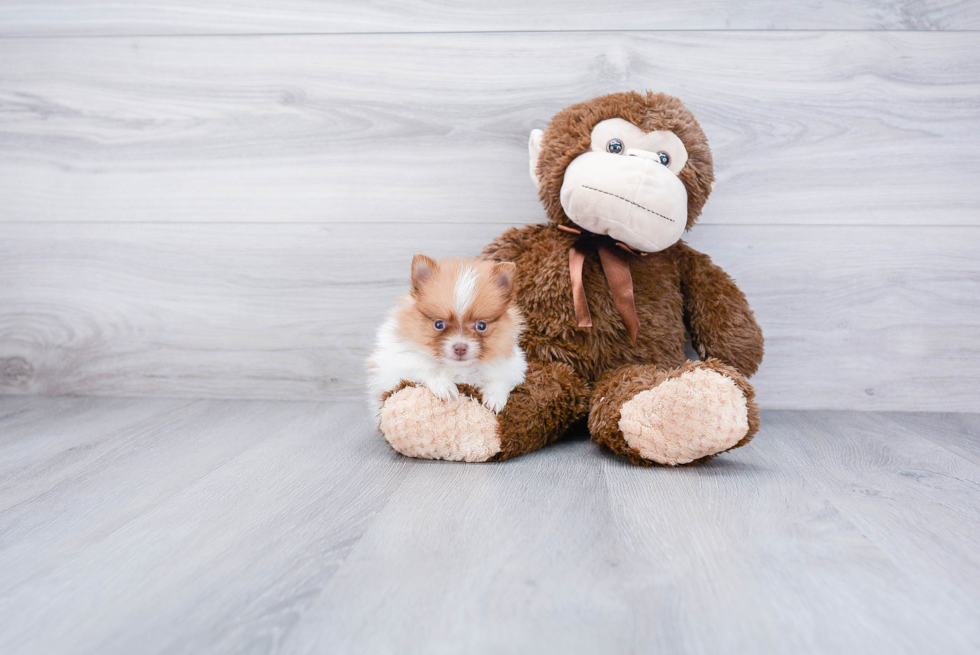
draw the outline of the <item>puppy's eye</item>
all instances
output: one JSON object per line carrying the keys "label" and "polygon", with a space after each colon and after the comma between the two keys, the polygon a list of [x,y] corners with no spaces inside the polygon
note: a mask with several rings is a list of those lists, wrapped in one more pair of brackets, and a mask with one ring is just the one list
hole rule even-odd
{"label": "puppy's eye", "polygon": [[657,154],[661,163],[665,166],[668,166],[671,160],[669,154],[665,152],[658,152]]}
{"label": "puppy's eye", "polygon": [[625,151],[625,147],[624,143],[620,140],[614,138],[609,141],[606,146],[607,152],[614,154],[621,154]]}
{"label": "puppy's eye", "polygon": [[475,327],[476,330],[481,333],[486,331],[488,327],[488,324],[484,321],[481,320],[476,322]]}
{"label": "puppy's eye", "polygon": [[433,323],[434,327],[437,331],[441,331],[445,329],[446,325],[444,321],[442,320],[437,320]]}

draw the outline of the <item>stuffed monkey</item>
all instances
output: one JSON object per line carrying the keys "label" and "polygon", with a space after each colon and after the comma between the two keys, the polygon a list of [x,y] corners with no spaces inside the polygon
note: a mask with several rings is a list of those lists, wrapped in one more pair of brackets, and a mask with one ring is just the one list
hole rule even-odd
{"label": "stuffed monkey", "polygon": [[[529,364],[525,382],[514,389],[504,409],[496,415],[480,404],[477,391],[464,388],[459,398],[445,401],[435,398],[425,387],[403,383],[387,395],[380,414],[380,429],[393,448],[408,456],[473,461],[497,461],[534,451],[562,437],[571,426],[586,419],[593,440],[637,465],[679,465],[699,461],[747,443],[759,428],[759,415],[747,377],[756,371],[763,357],[763,337],[743,293],[726,273],[679,238],[695,224],[714,184],[712,159],[705,135],[691,112],[678,99],[662,94],[628,92],[609,95],[568,107],[554,116],[544,131],[533,130],[529,143],[531,173],[550,222],[510,229],[485,248],[481,257],[517,264],[513,292],[527,324],[521,340]],[[685,361],[687,333],[701,361]]]}

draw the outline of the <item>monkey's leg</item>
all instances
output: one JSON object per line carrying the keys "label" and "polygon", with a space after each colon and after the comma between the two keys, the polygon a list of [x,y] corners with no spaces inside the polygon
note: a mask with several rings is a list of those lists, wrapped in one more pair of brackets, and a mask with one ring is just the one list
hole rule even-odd
{"label": "monkey's leg", "polygon": [[715,358],[702,362],[689,362],[675,370],[665,370],[652,366],[627,366],[608,372],[597,383],[591,399],[589,429],[595,441],[639,465],[659,464],[673,466],[694,462],[745,444],[754,436],[760,425],[758,408],[754,401],[754,390],[740,373]]}
{"label": "monkey's leg", "polygon": [[524,382],[512,391],[503,410],[497,416],[481,404],[480,393],[461,384],[459,398],[445,401],[437,399],[425,386],[404,384],[385,399],[380,414],[380,429],[389,443],[396,451],[411,457],[476,462],[502,460],[536,450],[560,438],[574,422],[585,417],[588,407],[589,389],[585,381],[566,365],[557,363],[543,364],[531,361]]}

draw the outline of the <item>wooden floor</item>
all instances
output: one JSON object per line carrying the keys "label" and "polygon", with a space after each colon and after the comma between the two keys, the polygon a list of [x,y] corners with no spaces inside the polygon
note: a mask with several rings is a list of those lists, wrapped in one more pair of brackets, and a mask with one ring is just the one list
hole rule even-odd
{"label": "wooden floor", "polygon": [[503,464],[479,465],[411,460],[390,452],[359,404],[252,401],[0,397],[0,653],[357,653],[394,652],[675,653],[967,653],[980,644],[980,415],[778,411],[764,412],[764,427],[752,445],[701,466],[672,469],[635,469],[581,437]]}

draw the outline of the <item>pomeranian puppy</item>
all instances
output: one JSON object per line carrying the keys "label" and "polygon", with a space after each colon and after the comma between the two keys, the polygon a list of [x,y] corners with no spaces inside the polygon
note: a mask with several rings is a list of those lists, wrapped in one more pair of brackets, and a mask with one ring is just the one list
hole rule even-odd
{"label": "pomeranian puppy", "polygon": [[468,384],[482,391],[483,404],[496,414],[503,408],[513,388],[524,381],[526,366],[525,356],[518,343],[524,320],[511,300],[516,268],[515,264],[466,259],[446,259],[439,262],[418,253],[413,259],[411,273],[411,292],[402,298],[378,331],[375,350],[367,362],[369,391],[373,408],[380,411],[382,394],[396,387],[401,380],[423,384],[443,400],[458,396],[457,384]]}

